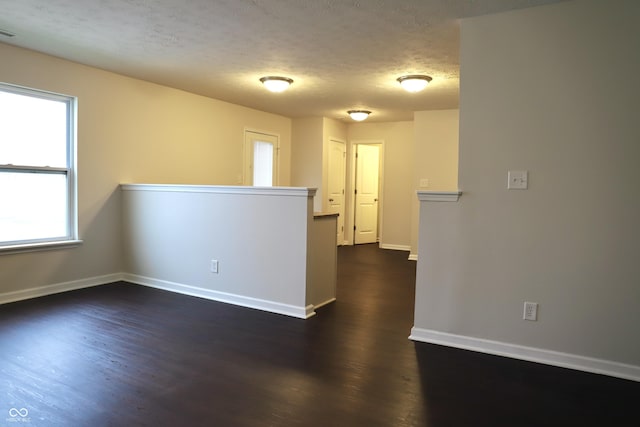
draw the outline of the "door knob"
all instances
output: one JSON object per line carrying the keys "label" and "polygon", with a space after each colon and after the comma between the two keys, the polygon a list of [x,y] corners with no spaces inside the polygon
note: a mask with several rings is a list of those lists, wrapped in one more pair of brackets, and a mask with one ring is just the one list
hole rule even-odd
{"label": "door knob", "polygon": [[329,202],[333,202],[335,200],[331,198],[330,197]]}
{"label": "door knob", "polygon": [[374,202],[377,202],[379,200],[376,198],[375,197]]}

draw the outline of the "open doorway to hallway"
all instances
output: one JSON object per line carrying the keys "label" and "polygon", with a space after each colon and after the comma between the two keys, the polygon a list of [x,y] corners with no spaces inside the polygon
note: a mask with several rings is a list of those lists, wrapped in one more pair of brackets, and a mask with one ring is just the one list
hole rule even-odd
{"label": "open doorway to hallway", "polygon": [[350,224],[348,231],[348,244],[357,244],[376,243],[380,241],[382,227],[383,179],[383,141],[352,141],[352,146],[350,164],[350,197],[346,214]]}

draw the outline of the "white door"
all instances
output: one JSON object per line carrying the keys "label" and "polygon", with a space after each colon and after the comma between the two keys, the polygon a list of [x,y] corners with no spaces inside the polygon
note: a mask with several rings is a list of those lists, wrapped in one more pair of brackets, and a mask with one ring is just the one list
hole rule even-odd
{"label": "white door", "polygon": [[344,230],[345,206],[344,202],[345,196],[344,192],[346,176],[346,150],[345,143],[337,140],[330,140],[329,145],[328,168],[328,197],[327,204],[329,212],[338,214],[337,225],[337,244],[342,245],[344,241]]}
{"label": "white door", "polygon": [[269,135],[251,131],[245,131],[244,160],[244,185],[255,186],[273,186],[277,185],[277,168],[278,146],[278,137],[274,135]]}
{"label": "white door", "polygon": [[356,177],[355,200],[355,224],[354,240],[355,244],[370,243],[375,243],[377,239],[378,216],[379,151],[379,146],[375,145],[358,144],[356,154]]}

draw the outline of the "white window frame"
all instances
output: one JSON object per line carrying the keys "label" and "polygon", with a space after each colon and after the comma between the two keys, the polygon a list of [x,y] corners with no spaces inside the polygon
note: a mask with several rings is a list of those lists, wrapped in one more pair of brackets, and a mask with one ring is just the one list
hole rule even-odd
{"label": "white window frame", "polygon": [[0,91],[26,96],[66,103],[67,119],[67,137],[66,144],[67,152],[66,167],[46,167],[23,165],[0,164],[0,172],[58,174],[66,175],[67,191],[67,235],[60,237],[12,241],[0,241],[0,254],[46,250],[78,245],[82,243],[78,236],[77,184],[76,165],[77,119],[77,97],[70,96],[42,90],[28,88],[0,82]]}
{"label": "white window frame", "polygon": [[[253,136],[256,135],[255,139],[260,140],[260,136],[266,137],[265,142],[273,143],[273,164],[272,169],[273,177],[271,187],[277,187],[279,182],[280,150],[280,134],[249,128],[244,129],[243,167],[242,184],[248,186],[253,186],[254,166],[254,147],[252,143]],[[269,141],[268,139],[273,139],[273,141]]]}

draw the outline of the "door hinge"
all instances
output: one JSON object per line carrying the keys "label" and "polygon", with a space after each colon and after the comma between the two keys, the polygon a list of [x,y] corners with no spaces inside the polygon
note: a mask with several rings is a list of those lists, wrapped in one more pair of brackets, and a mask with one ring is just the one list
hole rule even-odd
{"label": "door hinge", "polygon": [[353,230],[356,231],[356,225],[354,225]]}
{"label": "door hinge", "polygon": [[357,189],[355,189],[355,193],[357,196]]}

